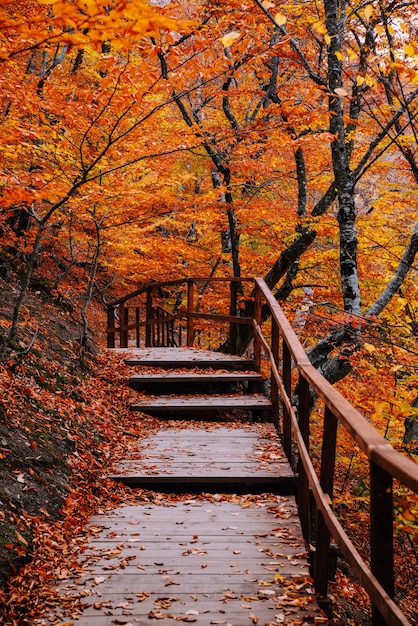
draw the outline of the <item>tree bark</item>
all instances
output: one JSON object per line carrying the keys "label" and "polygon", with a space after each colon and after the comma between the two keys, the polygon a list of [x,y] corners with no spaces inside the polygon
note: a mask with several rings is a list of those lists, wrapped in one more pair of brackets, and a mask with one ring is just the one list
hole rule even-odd
{"label": "tree bark", "polygon": [[349,168],[349,156],[346,142],[345,127],[342,103],[342,44],[342,40],[345,27],[345,4],[343,0],[325,0],[326,25],[330,41],[328,48],[328,69],[329,107],[330,119],[329,126],[330,132],[334,137],[331,146],[332,161],[335,184],[337,191],[339,208],[337,217],[340,229],[339,235],[341,287],[345,311],[356,314],[360,314],[361,304],[357,264],[357,245],[356,222],[354,199],[354,181]]}

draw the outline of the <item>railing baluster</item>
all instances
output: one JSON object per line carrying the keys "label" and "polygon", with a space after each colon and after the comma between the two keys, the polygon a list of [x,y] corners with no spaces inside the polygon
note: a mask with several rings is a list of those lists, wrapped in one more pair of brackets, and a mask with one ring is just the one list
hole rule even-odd
{"label": "railing baluster", "polygon": [[152,286],[148,286],[146,292],[146,315],[145,338],[145,346],[149,347],[153,345],[152,337],[153,333],[152,329],[153,319],[153,315],[152,292]]}
{"label": "railing baluster", "polygon": [[[382,468],[371,460],[370,465],[370,518],[371,570],[390,597],[394,599],[394,561],[393,538],[393,508],[392,477]],[[373,606],[372,621],[373,626],[386,626],[386,622],[381,615],[377,608]]]}
{"label": "railing baluster", "polygon": [[107,348],[115,348],[115,311],[113,306],[108,306],[107,309]]}
{"label": "railing baluster", "polygon": [[[239,283],[235,281],[231,281],[230,286],[230,316],[236,316],[237,312],[237,296]],[[230,335],[229,339],[230,351],[231,354],[236,354],[237,350],[237,324],[234,322],[230,322]]]}
{"label": "railing baluster", "polygon": [[135,307],[135,314],[136,334],[136,347],[139,348],[140,346],[140,325],[139,327],[140,319],[140,311],[139,307]]}
{"label": "railing baluster", "polygon": [[[283,379],[283,384],[287,397],[291,399],[291,355],[287,344],[283,337],[282,346],[282,355],[283,371],[282,375]],[[283,449],[290,464],[292,467],[292,441],[291,422],[290,415],[284,403],[283,405]]]}
{"label": "railing baluster", "polygon": [[[271,400],[272,406],[273,422],[278,430],[279,427],[279,405],[278,386],[277,382],[275,378],[271,372]],[[278,369],[279,361],[279,328],[273,316],[272,319],[272,326],[271,330],[272,336],[271,345],[273,357],[275,363]]]}
{"label": "railing baluster", "polygon": [[124,348],[128,347],[128,332],[127,328],[128,324],[128,314],[129,316],[128,309],[122,303],[119,308],[120,332],[120,348]]}
{"label": "railing baluster", "polygon": [[194,283],[193,279],[188,279],[187,284],[188,284],[187,307],[187,346],[192,348],[194,337],[194,320],[193,316],[194,310]]}
{"label": "railing baluster", "polygon": [[[254,318],[256,322],[261,329],[262,319],[262,307],[261,294],[260,290],[256,286],[254,296]],[[254,335],[254,357],[256,370],[260,372],[261,366],[261,341],[257,332]]]}
{"label": "railing baluster", "polygon": [[[303,533],[306,541],[309,543],[310,537],[310,512],[309,483],[307,475],[300,457],[298,463],[298,500],[299,514]],[[299,427],[308,452],[309,454],[309,384],[302,375],[299,375],[298,388],[298,417]]]}
{"label": "railing baluster", "polygon": [[[318,601],[329,616],[331,609],[331,603],[328,597],[328,584],[330,569],[331,558],[330,549],[330,541],[331,535],[325,523],[324,518],[320,510],[318,510],[317,523],[317,534],[314,573],[314,578],[315,590],[319,597]],[[337,429],[338,421],[326,405],[324,412],[324,421],[322,443],[320,475],[320,484],[324,493],[328,495],[330,500],[330,505],[333,494],[335,466]]]}

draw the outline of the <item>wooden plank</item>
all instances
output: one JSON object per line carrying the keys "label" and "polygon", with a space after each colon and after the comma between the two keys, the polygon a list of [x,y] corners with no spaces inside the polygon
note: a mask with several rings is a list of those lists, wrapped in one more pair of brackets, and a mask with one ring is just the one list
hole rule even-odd
{"label": "wooden plank", "polygon": [[298,600],[303,609],[290,606],[283,607],[278,602],[276,607],[261,598],[235,596],[225,591],[225,595],[210,599],[205,603],[196,603],[195,595],[178,593],[157,595],[151,595],[146,601],[139,603],[134,596],[116,595],[104,599],[101,595],[90,598],[92,605],[80,620],[74,623],[80,626],[114,626],[118,624],[132,625],[137,624],[151,624],[156,620],[169,626],[177,624],[194,623],[198,626],[251,626],[257,621],[260,625],[275,626],[279,624],[302,624],[325,623],[326,619],[320,622],[321,614],[317,606],[312,604],[310,596],[301,596]]}
{"label": "wooden plank", "polygon": [[63,621],[76,617],[78,626],[105,626],[117,624],[144,624],[158,618],[168,625],[191,622],[198,626],[221,625],[243,626],[257,623],[265,625],[283,623],[320,623],[322,616],[314,598],[294,499],[270,495],[239,502],[227,501],[209,502],[201,499],[184,502],[167,502],[165,507],[154,504],[131,504],[92,518],[90,544],[83,552],[82,572],[60,583],[60,593],[66,597],[65,607],[71,604],[71,599],[80,598],[80,605],[69,612],[54,610],[54,618]]}
{"label": "wooden plank", "polygon": [[209,396],[205,397],[185,396],[148,396],[140,399],[131,405],[131,410],[137,411],[152,412],[164,410],[175,411],[192,411],[197,410],[201,411],[239,409],[256,410],[256,409],[271,410],[271,404],[269,400],[263,396],[247,395],[245,396]]}
{"label": "wooden plank", "polygon": [[124,360],[128,365],[137,366],[169,368],[203,368],[245,370],[254,370],[254,360],[210,351],[191,348],[144,348],[146,349],[119,350],[123,354],[128,355]]}
{"label": "wooden plank", "polygon": [[129,380],[133,383],[149,384],[165,382],[177,382],[181,383],[188,382],[233,382],[254,381],[261,382],[263,379],[260,373],[254,372],[221,372],[217,371],[208,373],[203,371],[185,372],[173,371],[159,372],[152,374],[136,374],[131,376]]}

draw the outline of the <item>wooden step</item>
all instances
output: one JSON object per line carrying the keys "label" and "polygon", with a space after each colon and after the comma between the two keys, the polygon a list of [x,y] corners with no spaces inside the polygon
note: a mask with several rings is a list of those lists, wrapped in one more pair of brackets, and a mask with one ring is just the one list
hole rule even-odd
{"label": "wooden step", "polygon": [[210,368],[215,369],[238,370],[254,370],[255,366],[254,361],[251,359],[204,350],[188,348],[146,348],[130,350],[131,356],[125,358],[125,362],[131,366],[157,367],[165,369],[188,368],[186,369],[194,368],[205,369]]}
{"label": "wooden step", "polygon": [[206,423],[199,429],[193,426],[176,428],[172,426],[149,435],[145,440],[138,441],[137,450],[132,452],[130,458],[117,463],[117,473],[112,478],[130,485],[151,489],[191,492],[209,491],[222,492],[271,492],[283,495],[293,493],[294,487],[294,475],[282,449],[277,432],[271,424],[243,424],[238,428],[236,424],[228,425]]}
{"label": "wooden step", "polygon": [[263,396],[250,395],[196,396],[180,396],[150,396],[142,398],[130,406],[131,410],[136,411],[141,411],[147,413],[157,413],[166,412],[175,413],[179,412],[183,413],[196,412],[225,411],[229,410],[270,411],[272,407],[271,402]]}
{"label": "wooden step", "polygon": [[149,374],[135,374],[130,377],[130,381],[133,383],[149,384],[163,382],[175,383],[208,382],[225,382],[238,383],[248,381],[262,382],[262,376],[256,372],[215,372],[211,373],[197,372],[179,372],[174,370],[161,373]]}
{"label": "wooden step", "polygon": [[243,505],[239,502],[196,500],[164,502],[165,506],[143,502],[117,508],[92,518],[89,543],[80,554],[80,561],[84,559],[84,568],[72,572],[60,582],[60,591],[66,599],[65,608],[54,612],[55,622],[88,626],[100,626],[160,624],[169,626],[193,623],[197,626],[249,626],[312,624],[325,623],[316,603],[294,497],[279,498],[262,494]]}
{"label": "wooden step", "polygon": [[150,374],[135,374],[130,377],[130,387],[151,394],[160,395],[177,394],[207,394],[212,393],[217,394],[234,393],[241,389],[243,393],[263,393],[263,377],[256,372],[228,372],[216,370],[211,372],[201,370],[190,372],[171,370],[166,372]]}

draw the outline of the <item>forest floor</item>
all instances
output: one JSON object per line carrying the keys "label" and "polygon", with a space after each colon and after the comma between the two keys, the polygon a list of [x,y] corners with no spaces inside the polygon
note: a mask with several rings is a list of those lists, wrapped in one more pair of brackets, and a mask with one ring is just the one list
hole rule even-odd
{"label": "forest floor", "polygon": [[[49,293],[38,284],[27,300],[22,320],[28,346],[36,333],[34,344],[28,352],[18,346],[0,368],[0,622],[12,626],[19,626],[32,623],[34,618],[51,613],[51,607],[60,600],[54,588],[56,581],[67,577],[77,566],[77,553],[82,551],[86,536],[85,525],[91,515],[130,501],[132,490],[105,478],[113,471],[115,463],[125,456],[137,437],[144,437],[158,425],[155,419],[139,414],[133,422],[129,408],[128,370],[119,356],[98,350],[105,340],[98,333],[88,352],[81,355],[78,343],[79,328],[68,308],[55,303]],[[368,625],[367,601],[362,590],[339,570],[334,590],[338,623]],[[0,332],[4,334],[10,319],[13,286],[1,276],[0,281]],[[148,502],[164,496],[136,489],[135,498]],[[104,317],[98,304],[92,319]]]}

